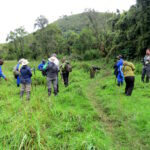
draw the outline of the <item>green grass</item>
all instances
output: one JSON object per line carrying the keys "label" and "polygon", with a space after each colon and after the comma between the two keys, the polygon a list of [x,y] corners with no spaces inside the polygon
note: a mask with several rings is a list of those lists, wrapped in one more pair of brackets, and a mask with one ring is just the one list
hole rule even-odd
{"label": "green grass", "polygon": [[[124,94],[124,86],[120,88],[116,86],[113,74],[110,68],[111,65],[104,65],[105,62],[101,61],[87,62],[72,62],[73,67],[73,71],[70,76],[70,83],[69,87],[65,88],[60,78],[60,93],[56,98],[52,95],[49,99],[46,86],[46,79],[42,77],[40,72],[36,71],[36,75],[33,75],[33,79],[31,99],[28,103],[25,98],[21,101],[19,97],[19,93],[20,89],[16,87],[15,81],[13,78],[12,69],[16,62],[12,61],[4,63],[3,71],[9,79],[7,83],[3,80],[0,81],[0,149],[9,149],[14,150],[19,149],[31,149],[38,150],[36,149],[46,150],[50,149],[65,150],[92,150],[96,149],[101,150],[118,150],[142,149],[146,150],[150,149],[150,91],[150,85],[141,83],[139,72],[142,66],[136,65],[138,69],[137,71],[135,87],[132,97],[126,97]],[[106,69],[102,69],[97,75],[96,78],[91,80],[89,77],[88,67],[93,64],[101,66]],[[37,66],[38,62],[32,62],[30,67]]]}

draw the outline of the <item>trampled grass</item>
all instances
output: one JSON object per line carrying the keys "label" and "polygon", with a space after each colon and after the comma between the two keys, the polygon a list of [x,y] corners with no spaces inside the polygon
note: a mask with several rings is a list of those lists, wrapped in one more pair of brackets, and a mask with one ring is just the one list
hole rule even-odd
{"label": "trampled grass", "polygon": [[[59,81],[60,85],[60,94],[56,97],[48,97],[46,85],[46,79],[42,77],[40,72],[36,71],[36,73],[33,77],[31,99],[28,103],[25,98],[21,102],[19,95],[20,88],[17,88],[12,73],[12,69],[16,62],[12,61],[4,63],[3,70],[9,80],[6,82],[2,80],[0,82],[0,149],[9,149],[13,150],[20,149],[44,149],[42,150],[54,149],[67,150],[82,149],[95,150],[93,149],[107,150],[112,149],[116,150],[121,149],[150,149],[150,101],[149,99],[150,85],[141,83],[139,74],[136,75],[136,82],[132,97],[126,97],[124,94],[124,86],[120,88],[115,85],[114,77],[109,65],[105,65],[101,71],[97,74],[96,78],[91,80],[89,77],[88,68],[93,63],[100,66],[104,66],[104,62],[100,61],[90,62],[73,62],[73,71],[70,76],[70,83],[69,87],[65,88],[61,80]],[[31,62],[31,66],[37,66],[38,62]]]}

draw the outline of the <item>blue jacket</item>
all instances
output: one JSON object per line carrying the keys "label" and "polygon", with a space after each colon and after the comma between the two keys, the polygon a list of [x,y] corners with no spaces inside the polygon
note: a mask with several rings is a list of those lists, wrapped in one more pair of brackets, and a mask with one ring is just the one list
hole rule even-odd
{"label": "blue jacket", "polygon": [[20,77],[21,83],[24,84],[30,84],[31,82],[32,73],[30,68],[26,65],[27,66],[22,66],[22,67],[20,71],[20,75],[21,73]]}
{"label": "blue jacket", "polygon": [[38,70],[42,71],[45,64],[45,63],[42,62],[40,65],[39,63]]}
{"label": "blue jacket", "polygon": [[117,65],[116,63],[118,73],[117,78],[118,82],[123,82],[124,80],[124,76],[122,71],[123,63],[123,59],[120,59],[117,63]]}
{"label": "blue jacket", "polygon": [[2,66],[0,64],[0,77],[4,78],[5,80],[5,77],[2,71],[2,67],[1,69]]}

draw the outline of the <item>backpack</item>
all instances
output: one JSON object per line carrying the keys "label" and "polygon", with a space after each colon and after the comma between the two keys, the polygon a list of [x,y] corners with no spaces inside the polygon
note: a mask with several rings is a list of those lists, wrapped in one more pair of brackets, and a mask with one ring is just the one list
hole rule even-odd
{"label": "backpack", "polygon": [[66,71],[68,72],[72,72],[72,67],[68,62],[66,65]]}
{"label": "backpack", "polygon": [[47,71],[46,70],[42,70],[42,74],[43,76],[47,76]]}
{"label": "backpack", "polygon": [[17,70],[17,66],[16,65],[13,69],[14,78],[16,78],[17,80],[17,78],[20,74],[21,73]]}

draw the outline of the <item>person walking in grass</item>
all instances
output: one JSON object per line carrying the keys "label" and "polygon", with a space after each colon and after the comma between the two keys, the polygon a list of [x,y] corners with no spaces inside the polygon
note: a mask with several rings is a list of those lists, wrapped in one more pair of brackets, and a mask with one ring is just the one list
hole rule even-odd
{"label": "person walking in grass", "polygon": [[143,66],[141,79],[143,83],[145,79],[145,75],[146,77],[146,83],[150,82],[149,81],[150,75],[150,50],[149,47],[146,51],[146,54],[143,60]]}
{"label": "person walking in grass", "polygon": [[23,63],[24,59],[20,59],[18,62],[18,63],[14,68],[13,72],[14,74],[15,79],[16,77],[17,87],[21,86],[20,85],[20,70],[22,66],[22,61]]}
{"label": "person walking in grass", "polygon": [[69,83],[69,74],[72,70],[72,68],[69,62],[64,58],[63,60],[62,58],[62,63],[60,67],[61,73],[61,75],[63,79],[65,87],[67,87]]}
{"label": "person walking in grass", "polygon": [[134,87],[135,77],[134,73],[135,67],[133,64],[133,63],[125,61],[123,63],[123,71],[125,79],[126,85],[125,92],[126,96],[131,96],[132,94],[133,89]]}
{"label": "person walking in grass", "polygon": [[59,92],[59,81],[58,77],[59,69],[59,61],[56,54],[54,54],[56,53],[52,54],[50,59],[53,59],[54,61],[55,66],[56,65],[58,69],[57,78],[57,92]]}
{"label": "person walking in grass", "polygon": [[115,71],[114,73],[117,79],[117,85],[119,86],[123,85],[124,80],[124,76],[122,70],[123,64],[123,60],[121,55],[117,56],[117,62],[114,67]]}
{"label": "person walking in grass", "polygon": [[25,90],[27,95],[27,100],[30,100],[31,86],[31,80],[32,74],[31,70],[28,66],[28,62],[29,64],[28,60],[23,60],[22,65],[22,69],[21,67],[20,74],[21,85],[21,89],[20,96],[22,100]]}
{"label": "person walking in grass", "polygon": [[2,77],[6,82],[7,80],[7,79],[3,73],[2,70],[2,66],[4,62],[2,62],[4,61],[0,59],[0,81]]}
{"label": "person walking in grass", "polygon": [[56,64],[54,63],[55,59],[52,57],[48,59],[49,61],[49,62],[45,68],[44,66],[44,70],[46,71],[47,80],[48,92],[48,96],[51,96],[51,93],[52,89],[51,87],[53,84],[54,92],[55,97],[58,93],[57,88],[57,82],[58,68]]}

